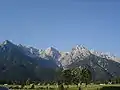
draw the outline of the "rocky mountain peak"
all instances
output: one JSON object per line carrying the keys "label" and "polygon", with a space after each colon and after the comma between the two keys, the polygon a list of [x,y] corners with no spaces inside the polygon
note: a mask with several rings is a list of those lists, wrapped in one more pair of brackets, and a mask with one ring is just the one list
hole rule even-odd
{"label": "rocky mountain peak", "polygon": [[8,40],[3,41],[0,45],[0,50],[2,51],[6,51],[6,49],[9,50],[7,49],[11,50],[12,48],[16,48],[15,44],[14,44]]}
{"label": "rocky mountain peak", "polygon": [[2,45],[12,45],[14,44],[10,41],[8,40],[4,40],[6,41],[3,41]]}
{"label": "rocky mountain peak", "polygon": [[55,59],[59,59],[59,58],[61,55],[59,51],[55,48],[54,47],[50,47],[45,50],[45,54],[54,58]]}
{"label": "rocky mountain peak", "polygon": [[40,51],[43,53],[41,53],[41,57],[42,57],[46,59],[51,60],[51,59],[54,60],[55,63],[60,67],[62,67],[61,62],[60,64],[59,58],[61,57],[61,53],[55,48],[54,47],[50,47],[45,50]]}
{"label": "rocky mountain peak", "polygon": [[76,45],[76,49],[87,49],[85,46],[81,45]]}
{"label": "rocky mountain peak", "polygon": [[49,47],[45,50],[46,52],[49,51],[47,52],[54,51],[52,52],[57,52],[59,51],[55,48],[53,47]]}
{"label": "rocky mountain peak", "polygon": [[76,55],[79,56],[87,56],[91,54],[90,52],[85,46],[81,45],[77,45],[74,49],[73,47],[72,50],[71,54],[75,55],[76,57]]}

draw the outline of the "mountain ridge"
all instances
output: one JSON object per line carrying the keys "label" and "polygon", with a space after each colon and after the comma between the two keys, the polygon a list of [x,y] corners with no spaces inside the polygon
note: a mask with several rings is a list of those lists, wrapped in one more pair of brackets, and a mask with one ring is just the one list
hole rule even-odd
{"label": "mountain ridge", "polygon": [[[56,48],[52,46],[45,49],[42,49],[36,48],[32,46],[27,46],[20,44],[15,44],[11,41],[10,40],[6,40],[1,43],[0,44],[5,44],[6,43],[13,44],[19,46],[24,47],[28,49],[30,50],[28,51],[32,50],[30,51],[34,50],[32,51],[38,51],[39,55],[40,53],[40,51],[43,50],[44,51],[48,49],[49,48],[51,48],[57,51],[62,53],[66,53],[67,52],[62,52],[57,49]],[[97,55],[97,53],[99,57],[101,53],[101,56],[104,55],[111,57],[116,57],[118,56],[114,56],[116,55],[109,53],[111,52],[103,52],[92,49],[88,49],[83,45],[81,43],[80,45],[78,44],[73,48],[85,48],[88,50],[92,53]],[[67,53],[69,53],[68,51]],[[118,57],[118,58],[119,58],[120,57]]]}
{"label": "mountain ridge", "polygon": [[[23,56],[21,57],[24,58],[29,57],[27,58],[33,59],[34,62],[32,63],[37,63],[33,65],[36,66],[36,64],[38,68],[42,68],[48,70],[48,68],[54,70],[58,68],[63,68],[63,69],[67,68],[84,67],[88,68],[93,73],[94,79],[95,80],[104,79],[108,79],[113,77],[117,77],[120,76],[120,70],[119,72],[120,66],[120,59],[118,59],[113,55],[107,54],[102,52],[92,51],[87,48],[86,47],[82,45],[77,45],[75,48],[74,46],[70,52],[62,52],[53,47],[50,47],[44,50],[40,49],[35,49],[37,48],[24,46],[20,44],[17,44],[19,45],[14,44],[8,40],[5,40],[4,42],[0,44],[0,48],[1,58],[4,58],[5,61],[2,62],[6,63],[7,61],[8,55],[10,57],[16,58],[15,61],[16,62],[17,58],[19,61],[19,54]],[[18,56],[14,56],[16,53],[18,53]],[[12,63],[13,62],[11,58],[9,59]],[[26,64],[28,62],[24,59],[25,61]],[[17,63],[21,65],[21,62]],[[5,58],[4,55],[7,55]],[[36,71],[39,72],[39,69]],[[10,66],[14,66],[13,64]],[[53,76],[55,75],[51,73]],[[19,69],[18,65],[17,68]],[[1,61],[3,60],[1,59],[0,59]],[[15,53],[12,52],[17,52]],[[32,64],[31,66],[33,67]],[[26,67],[28,67],[27,65]],[[28,68],[27,70],[29,70]],[[43,70],[42,72],[44,72]],[[38,76],[39,74],[36,76]]]}

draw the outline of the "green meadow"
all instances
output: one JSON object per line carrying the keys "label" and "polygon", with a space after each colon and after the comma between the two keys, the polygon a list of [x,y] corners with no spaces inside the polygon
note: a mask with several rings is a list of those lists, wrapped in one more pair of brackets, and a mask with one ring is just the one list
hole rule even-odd
{"label": "green meadow", "polygon": [[21,88],[21,85],[1,85],[8,88],[11,90],[120,90],[120,84],[114,84],[110,85],[108,84],[106,85],[86,85],[88,86],[83,85],[79,86],[82,88],[80,88],[76,85],[64,85],[64,88],[62,89],[60,88],[56,85],[48,85],[50,86],[44,85],[34,85],[34,87],[31,87],[31,85],[25,85],[25,86]]}

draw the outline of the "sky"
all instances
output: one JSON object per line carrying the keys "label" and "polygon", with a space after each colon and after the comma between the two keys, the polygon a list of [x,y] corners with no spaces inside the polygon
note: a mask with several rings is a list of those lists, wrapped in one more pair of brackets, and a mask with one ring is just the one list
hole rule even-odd
{"label": "sky", "polygon": [[5,40],[9,40],[16,44],[21,44],[35,47],[40,49],[42,48],[44,49],[51,46],[56,47],[58,50],[63,51],[69,51],[74,47],[79,44],[79,45],[83,45],[90,49],[93,49],[98,51],[109,52],[116,55],[120,57],[120,0],[0,0],[0,42],[1,42]]}

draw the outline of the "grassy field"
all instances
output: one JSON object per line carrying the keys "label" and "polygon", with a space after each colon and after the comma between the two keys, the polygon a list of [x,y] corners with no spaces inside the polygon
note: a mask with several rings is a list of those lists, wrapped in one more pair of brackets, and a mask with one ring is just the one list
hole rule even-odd
{"label": "grassy field", "polygon": [[[114,84],[112,85],[90,85],[84,86],[86,85],[81,85],[81,90],[120,90],[120,85],[118,84]],[[3,85],[6,87],[15,88],[13,89],[9,89],[11,90],[59,90],[57,86],[55,85],[51,85],[50,84],[49,89],[46,87],[48,86],[36,85],[35,85],[34,89],[30,89],[30,85],[25,86],[23,89],[15,89],[16,87],[20,87],[20,85]],[[68,89],[66,85],[64,85],[64,89],[65,88],[64,90],[78,90],[80,89],[75,85],[69,85]]]}

